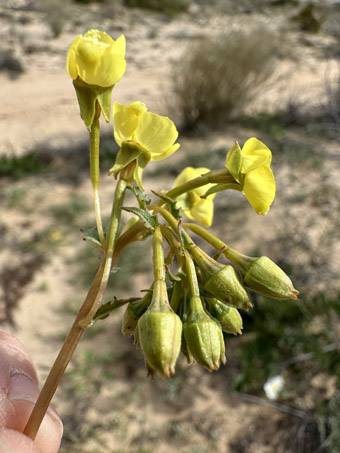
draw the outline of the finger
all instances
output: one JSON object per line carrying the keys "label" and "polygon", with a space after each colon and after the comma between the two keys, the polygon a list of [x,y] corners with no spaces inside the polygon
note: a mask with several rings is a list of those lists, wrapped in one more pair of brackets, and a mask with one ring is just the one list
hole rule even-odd
{"label": "finger", "polygon": [[[36,372],[32,363],[22,344],[16,339],[10,335],[0,332],[0,396],[4,404],[0,404],[0,425],[21,432],[23,431],[39,394],[39,390]],[[35,443],[41,448],[44,453],[53,453],[57,452],[59,448],[63,430],[61,421],[55,410],[50,406],[44,418],[37,435]]]}
{"label": "finger", "polygon": [[35,442],[34,442],[26,436],[21,433],[17,431],[5,428],[1,428],[0,431],[0,453],[43,453],[43,450],[40,449]]}

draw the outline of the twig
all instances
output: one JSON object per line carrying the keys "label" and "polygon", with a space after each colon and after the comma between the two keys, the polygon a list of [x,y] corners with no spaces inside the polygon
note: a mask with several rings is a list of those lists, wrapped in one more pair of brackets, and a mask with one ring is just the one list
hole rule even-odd
{"label": "twig", "polygon": [[[313,359],[315,355],[315,352],[308,352],[291,358],[285,361],[280,363],[279,365],[281,368],[285,368],[291,365],[305,361]],[[331,351],[340,350],[340,342],[335,342],[337,343],[332,343],[325,346],[321,348],[322,352],[326,353]]]}
{"label": "twig", "polygon": [[269,401],[263,398],[257,397],[258,396],[242,393],[237,393],[237,396],[242,399],[256,404],[267,406],[282,412],[298,417],[305,419],[305,418],[309,418],[309,414],[306,412],[299,409],[290,407],[279,403]]}

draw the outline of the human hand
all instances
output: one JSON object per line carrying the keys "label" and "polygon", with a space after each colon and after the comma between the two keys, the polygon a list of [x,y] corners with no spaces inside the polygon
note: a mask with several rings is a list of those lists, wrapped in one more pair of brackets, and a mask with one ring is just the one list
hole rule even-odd
{"label": "human hand", "polygon": [[62,423],[56,411],[50,406],[44,418],[37,435],[35,441],[33,441],[22,433],[24,429],[39,393],[38,379],[34,366],[23,345],[14,337],[8,333],[4,332],[0,332],[0,453],[57,453],[59,449],[63,430]]}

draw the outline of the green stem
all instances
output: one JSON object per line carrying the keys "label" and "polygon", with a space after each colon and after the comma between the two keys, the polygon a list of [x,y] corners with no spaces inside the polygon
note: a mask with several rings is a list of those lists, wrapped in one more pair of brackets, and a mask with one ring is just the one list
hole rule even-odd
{"label": "green stem", "polygon": [[224,256],[235,265],[236,265],[239,271],[244,274],[247,270],[249,266],[249,258],[233,249],[221,240],[215,236],[209,231],[199,225],[191,223],[184,223],[182,227],[187,228],[204,239],[214,247],[218,250],[221,250]]}
{"label": "green stem", "polygon": [[101,112],[98,102],[96,102],[96,109],[95,116],[93,122],[91,126],[90,137],[90,167],[91,179],[93,188],[94,204],[96,220],[97,228],[100,241],[104,249],[106,244],[105,239],[102,222],[101,213],[99,194],[99,183],[100,177],[99,156],[100,130],[99,119]]}
{"label": "green stem", "polygon": [[114,201],[111,214],[111,219],[104,265],[103,274],[99,289],[93,305],[86,316],[80,321],[80,325],[87,327],[92,323],[92,319],[100,305],[104,295],[110,275],[113,262],[113,256],[114,248],[118,232],[121,215],[121,209],[125,196],[127,183],[124,179],[120,179],[117,185],[114,198]]}
{"label": "green stem", "polygon": [[186,260],[186,268],[187,280],[189,281],[190,291],[190,296],[193,297],[200,297],[199,287],[194,263],[188,251],[184,249],[184,252]]}
{"label": "green stem", "polygon": [[[179,186],[172,189],[166,193],[166,196],[175,199],[182,194],[203,186],[209,184],[213,184],[222,183],[226,184],[231,183],[235,183],[234,179],[227,169],[220,170],[214,170],[207,173],[201,176],[191,180]],[[158,204],[160,206],[166,202],[163,200],[159,200]]]}
{"label": "green stem", "polygon": [[161,231],[160,226],[156,226],[153,236],[153,261],[154,277],[155,281],[160,280],[165,281],[165,273],[164,258],[163,239]]}
{"label": "green stem", "polygon": [[191,223],[183,223],[183,227],[189,229],[193,232],[201,237],[209,243],[214,247],[219,250],[224,249],[229,247],[221,240],[215,236],[209,231],[203,227],[197,224]]}

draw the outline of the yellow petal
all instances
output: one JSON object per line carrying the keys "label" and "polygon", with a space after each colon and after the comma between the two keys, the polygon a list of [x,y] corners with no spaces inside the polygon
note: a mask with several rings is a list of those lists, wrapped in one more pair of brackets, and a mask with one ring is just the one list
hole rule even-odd
{"label": "yellow petal", "polygon": [[[248,155],[242,156],[242,158],[240,172],[244,174],[250,172],[263,165],[266,165],[269,157],[266,152],[265,153],[256,155]],[[257,152],[261,153],[261,150]]]}
{"label": "yellow petal", "polygon": [[152,156],[151,160],[153,161],[157,161],[162,160],[168,157],[173,154],[173,153],[179,149],[180,145],[179,143],[176,143],[167,150],[160,154],[152,154]]}
{"label": "yellow petal", "polygon": [[118,37],[113,46],[112,49],[115,54],[120,56],[125,57],[126,47],[126,42],[125,37],[124,35],[120,35],[122,36]]}
{"label": "yellow petal", "polygon": [[96,69],[94,76],[95,84],[104,87],[108,87],[113,85],[117,83],[121,79],[124,74],[126,67],[126,63],[125,58],[119,55],[114,55],[110,53],[105,53],[102,57]]}
{"label": "yellow petal", "polygon": [[264,215],[267,213],[275,197],[275,181],[274,176],[269,166],[263,166],[255,170],[246,174],[244,180],[243,192],[257,214]]}
{"label": "yellow petal", "polygon": [[195,220],[208,227],[212,225],[214,206],[212,199],[204,199],[206,200],[201,199],[201,201],[194,206],[188,211],[183,211],[186,216],[191,220]]}
{"label": "yellow petal", "polygon": [[147,111],[146,105],[143,103],[139,101],[134,101],[128,105],[129,110],[138,116]]}
{"label": "yellow petal", "polygon": [[[170,119],[150,112],[146,112],[141,115],[135,134],[136,139],[140,145],[149,150],[153,154],[162,154],[170,149],[178,137],[178,133],[174,124]],[[154,161],[156,159],[152,156]]]}
{"label": "yellow petal", "polygon": [[[249,156],[257,156],[267,164],[265,165],[270,165],[271,161],[271,152],[265,144],[259,140],[253,137],[247,140],[242,149],[242,157],[245,158]],[[248,164],[246,167],[246,159],[244,171],[241,167],[241,172],[244,173],[251,171],[256,168],[261,164],[256,163],[254,167],[254,161],[252,162],[253,166],[250,170]],[[264,159],[266,156],[267,160]]]}
{"label": "yellow petal", "polygon": [[78,76],[78,66],[77,66],[75,53],[78,45],[79,43],[82,39],[81,34],[74,39],[74,40],[70,46],[67,56],[66,68],[69,76],[73,79],[75,80]]}
{"label": "yellow petal", "polygon": [[138,123],[138,116],[134,112],[134,111],[128,107],[115,101],[113,108],[114,138],[120,147],[122,142],[131,140],[134,132],[137,127]]}

